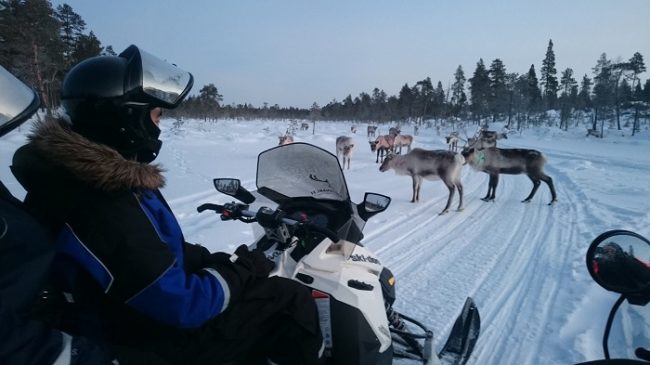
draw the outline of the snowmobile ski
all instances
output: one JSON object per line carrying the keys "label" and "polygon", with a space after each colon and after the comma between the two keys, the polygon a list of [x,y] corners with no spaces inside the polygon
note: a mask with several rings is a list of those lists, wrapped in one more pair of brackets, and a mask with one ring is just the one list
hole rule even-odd
{"label": "snowmobile ski", "polygon": [[462,365],[466,363],[473,350],[480,333],[480,317],[479,312],[472,298],[468,297],[460,314],[456,320],[446,343],[441,351],[438,355],[442,364],[449,365]]}

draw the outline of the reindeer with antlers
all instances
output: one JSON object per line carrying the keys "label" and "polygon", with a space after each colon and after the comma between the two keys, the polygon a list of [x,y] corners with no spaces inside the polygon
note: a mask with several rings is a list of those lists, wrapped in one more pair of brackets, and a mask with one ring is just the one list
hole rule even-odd
{"label": "reindeer with antlers", "polygon": [[499,174],[525,174],[530,178],[533,183],[533,187],[530,193],[522,202],[530,202],[538,189],[542,181],[548,185],[552,198],[549,206],[557,201],[556,193],[552,178],[544,173],[544,167],[546,160],[542,153],[536,150],[528,149],[501,149],[494,146],[484,147],[481,138],[463,149],[462,154],[469,165],[476,170],[484,172],[489,175],[488,191],[482,201],[494,201],[499,178]]}

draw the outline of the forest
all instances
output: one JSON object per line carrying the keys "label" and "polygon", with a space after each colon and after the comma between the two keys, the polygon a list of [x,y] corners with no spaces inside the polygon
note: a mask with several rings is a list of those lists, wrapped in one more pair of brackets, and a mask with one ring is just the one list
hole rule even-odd
{"label": "forest", "polygon": [[[595,62],[591,75],[576,75],[570,67],[558,72],[552,38],[548,43],[545,55],[540,55],[541,65],[537,70],[534,63],[521,73],[508,71],[503,61],[498,58],[486,63],[481,57],[470,75],[459,64],[447,87],[441,81],[433,82],[429,76],[417,81],[406,81],[399,91],[392,95],[378,88],[354,96],[350,94],[320,107],[315,101],[309,109],[277,105],[223,104],[223,97],[214,83],[194,86],[196,92],[188,97],[179,108],[170,111],[166,114],[178,119],[189,118],[212,120],[223,118],[252,119],[266,119],[348,120],[355,122],[382,123],[407,121],[418,123],[444,121],[451,123],[462,120],[483,124],[498,120],[506,121],[509,128],[519,129],[548,122],[548,111],[554,111],[560,115],[551,121],[564,130],[588,120],[592,130],[602,130],[604,123],[610,123],[621,130],[621,114],[631,114],[633,134],[650,121],[650,78],[643,81],[640,77],[646,70],[642,53],[636,52],[626,60],[610,59],[604,51]],[[68,70],[82,60],[99,55],[116,55],[112,46],[103,44],[71,6],[64,4],[54,8],[49,0],[0,0],[0,64],[30,85],[39,93],[45,110],[48,114],[55,112],[60,104],[59,98],[62,82]]]}

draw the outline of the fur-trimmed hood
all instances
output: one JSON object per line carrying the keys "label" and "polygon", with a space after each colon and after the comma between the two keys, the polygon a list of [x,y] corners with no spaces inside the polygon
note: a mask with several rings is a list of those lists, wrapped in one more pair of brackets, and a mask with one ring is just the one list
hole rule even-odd
{"label": "fur-trimmed hood", "polygon": [[49,165],[61,167],[77,179],[86,183],[97,189],[108,192],[129,189],[158,189],[164,186],[165,180],[162,174],[163,170],[158,164],[148,164],[126,159],[115,150],[105,145],[94,142],[71,130],[63,120],[50,119],[44,122],[37,122],[32,132],[28,137],[30,144]]}

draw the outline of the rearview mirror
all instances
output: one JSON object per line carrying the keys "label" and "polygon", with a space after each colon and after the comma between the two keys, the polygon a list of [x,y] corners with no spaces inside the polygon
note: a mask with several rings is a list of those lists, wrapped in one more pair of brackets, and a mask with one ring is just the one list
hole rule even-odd
{"label": "rearview mirror", "polygon": [[389,205],[391,201],[391,198],[387,196],[375,193],[371,193],[367,192],[364,197],[363,202],[357,205],[357,210],[361,218],[366,221],[371,217],[386,210]]}
{"label": "rearview mirror", "polygon": [[373,213],[378,213],[384,211],[388,206],[390,204],[391,198],[386,196],[374,193],[366,193],[364,200],[364,207],[366,212]]}
{"label": "rearview mirror", "polygon": [[249,204],[255,201],[255,197],[247,190],[243,187],[242,187],[239,179],[229,178],[217,178],[213,180],[216,190],[222,193],[233,197],[241,201],[246,204]]}
{"label": "rearview mirror", "polygon": [[624,295],[630,303],[644,305],[650,302],[650,241],[634,232],[623,230],[612,230],[599,235],[590,245],[586,257],[586,262],[589,272],[594,280],[604,288]]}

